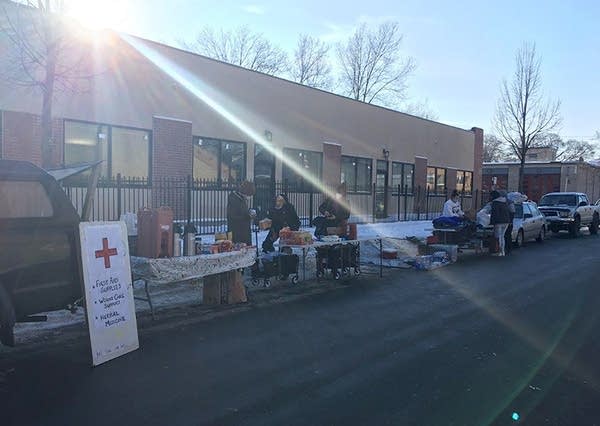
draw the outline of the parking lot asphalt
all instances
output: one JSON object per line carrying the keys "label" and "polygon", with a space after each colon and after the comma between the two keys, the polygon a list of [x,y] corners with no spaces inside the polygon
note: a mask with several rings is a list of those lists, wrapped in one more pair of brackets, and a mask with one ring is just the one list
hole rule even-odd
{"label": "parking lot asphalt", "polygon": [[561,235],[542,244],[531,243],[506,258],[472,257],[431,272],[387,270],[383,279],[364,277],[345,286],[322,283],[322,290],[276,303],[252,303],[222,316],[195,318],[193,308],[184,317],[142,327],[139,350],[99,367],[92,368],[84,333],[68,340],[51,338],[0,354],[0,425],[282,425],[378,425],[476,425],[495,424],[600,425],[600,332],[600,238],[587,235],[575,240]]}

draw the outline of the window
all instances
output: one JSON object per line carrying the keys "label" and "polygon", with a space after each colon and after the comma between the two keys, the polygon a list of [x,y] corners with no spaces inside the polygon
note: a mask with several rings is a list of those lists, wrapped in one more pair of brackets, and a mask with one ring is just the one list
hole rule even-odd
{"label": "window", "polygon": [[427,167],[427,190],[432,193],[440,194],[445,193],[446,189],[446,168],[431,167]]}
{"label": "window", "polygon": [[0,197],[3,201],[0,205],[0,218],[4,219],[25,218],[44,218],[53,216],[53,209],[52,204],[45,189],[41,183],[37,181],[15,181],[5,180],[0,182]]}
{"label": "window", "polygon": [[[322,174],[322,153],[318,152],[285,148],[283,151],[285,159],[283,166],[283,179],[286,184],[290,185],[298,191],[311,191],[315,188],[311,183],[311,179],[317,180],[321,180]],[[289,162],[297,167],[292,167]]]}
{"label": "window", "polygon": [[444,193],[446,189],[446,169],[441,168],[437,168],[436,171],[436,181],[435,192],[439,194]]}
{"label": "window", "polygon": [[64,125],[65,137],[65,151],[64,156],[66,165],[71,165],[102,160],[101,169],[101,175],[105,177],[108,176],[108,155],[109,133],[108,126],[103,125],[78,122],[65,121]]}
{"label": "window", "polygon": [[102,160],[101,171],[101,176],[108,177],[116,177],[118,173],[125,177],[146,178],[150,177],[150,147],[151,131],[144,130],[73,121],[65,121],[64,125],[65,137],[64,135],[65,149],[64,156],[66,165],[71,165]]}
{"label": "window", "polygon": [[241,142],[237,142],[208,138],[194,137],[193,160],[193,175],[195,179],[208,180],[216,181],[219,185],[224,184],[228,184],[244,180],[246,176],[246,144]]}
{"label": "window", "polygon": [[457,171],[456,186],[456,190],[468,194],[472,192],[472,177],[473,173],[469,171]]}
{"label": "window", "polygon": [[405,193],[405,192],[409,194],[413,193],[414,187],[414,165],[405,163],[393,162],[392,165],[392,185],[395,191],[399,185],[401,189],[401,193]]}
{"label": "window", "polygon": [[114,177],[120,174],[124,177],[149,177],[149,153],[150,149],[149,144],[150,135],[148,131],[118,127],[111,127],[111,175]]}
{"label": "window", "polygon": [[372,159],[356,157],[342,156],[342,168],[341,181],[346,183],[348,192],[371,192],[372,172]]}
{"label": "window", "polygon": [[473,172],[465,171],[464,186],[463,191],[468,194],[472,193],[473,187],[472,188],[473,176]]}

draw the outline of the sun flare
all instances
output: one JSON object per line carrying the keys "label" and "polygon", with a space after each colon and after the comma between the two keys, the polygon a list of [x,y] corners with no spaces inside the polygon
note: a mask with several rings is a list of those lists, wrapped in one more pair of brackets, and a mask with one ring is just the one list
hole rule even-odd
{"label": "sun flare", "polygon": [[125,22],[128,15],[125,1],[113,0],[95,1],[97,0],[71,0],[67,2],[67,15],[77,21],[85,28],[91,30],[114,29],[119,31]]}

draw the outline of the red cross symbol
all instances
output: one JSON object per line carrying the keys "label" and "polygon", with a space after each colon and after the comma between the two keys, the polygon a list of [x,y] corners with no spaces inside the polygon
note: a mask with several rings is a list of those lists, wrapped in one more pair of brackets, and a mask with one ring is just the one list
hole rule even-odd
{"label": "red cross symbol", "polygon": [[111,267],[110,258],[110,256],[114,256],[117,255],[117,249],[115,248],[108,248],[108,238],[102,238],[102,246],[103,246],[102,250],[96,250],[95,253],[95,257],[98,258],[104,258],[104,267],[108,269],[109,268]]}

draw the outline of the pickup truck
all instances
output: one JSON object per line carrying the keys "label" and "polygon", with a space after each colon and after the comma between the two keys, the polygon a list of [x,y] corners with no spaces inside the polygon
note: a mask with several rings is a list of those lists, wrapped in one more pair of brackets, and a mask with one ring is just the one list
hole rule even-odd
{"label": "pickup truck", "polygon": [[82,295],[78,263],[76,238],[80,217],[58,182],[44,170],[28,162],[0,159],[0,342],[11,347],[15,343],[13,329],[15,322],[35,321],[44,320],[45,317],[32,315],[36,313],[69,308]]}
{"label": "pickup truck", "polygon": [[577,237],[582,226],[587,226],[591,234],[597,234],[600,223],[600,206],[596,206],[591,204],[586,194],[577,192],[555,192],[544,195],[540,200],[538,207],[541,212],[545,215],[548,229],[554,233],[564,230],[568,231],[572,237]]}

